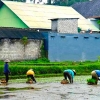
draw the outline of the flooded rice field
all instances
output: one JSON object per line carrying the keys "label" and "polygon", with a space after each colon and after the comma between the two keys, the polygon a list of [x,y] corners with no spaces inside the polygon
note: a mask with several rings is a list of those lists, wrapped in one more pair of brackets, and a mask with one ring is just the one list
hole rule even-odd
{"label": "flooded rice field", "polygon": [[35,84],[26,84],[26,79],[22,79],[10,80],[8,85],[0,85],[0,99],[3,100],[76,100],[74,99],[79,100],[99,100],[100,98],[100,83],[97,84],[99,85],[87,85],[87,81],[86,80],[92,76],[76,76],[74,79],[74,83],[72,84],[61,84],[60,81],[64,78],[62,77],[58,77],[42,78],[37,78],[37,83]]}

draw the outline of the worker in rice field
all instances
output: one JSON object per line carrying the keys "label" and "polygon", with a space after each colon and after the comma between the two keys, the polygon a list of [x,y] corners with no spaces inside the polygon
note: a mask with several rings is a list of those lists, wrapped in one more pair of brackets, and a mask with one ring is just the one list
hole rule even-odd
{"label": "worker in rice field", "polygon": [[35,74],[33,70],[34,69],[29,69],[26,74],[28,78],[31,78],[36,84]]}
{"label": "worker in rice field", "polygon": [[5,62],[4,67],[4,72],[6,80],[6,83],[8,83],[10,71],[9,68],[9,64],[7,64],[11,61],[8,59],[7,59],[3,62]]}
{"label": "worker in rice field", "polygon": [[75,70],[67,69],[68,70],[64,70],[63,74],[66,81],[68,77],[70,83],[73,83],[73,79],[76,74],[76,71]]}
{"label": "worker in rice field", "polygon": [[96,84],[98,83],[98,80],[100,80],[100,70],[94,70],[91,72],[92,78],[93,79],[97,80],[96,81],[95,85]]}

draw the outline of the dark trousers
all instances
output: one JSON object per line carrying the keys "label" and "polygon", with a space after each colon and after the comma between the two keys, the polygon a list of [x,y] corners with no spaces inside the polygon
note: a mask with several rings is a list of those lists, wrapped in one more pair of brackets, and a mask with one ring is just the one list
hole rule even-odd
{"label": "dark trousers", "polygon": [[32,75],[27,75],[28,78],[30,78],[36,83],[35,77]]}
{"label": "dark trousers", "polygon": [[64,77],[67,81],[67,76],[70,82],[70,83],[74,83],[73,82],[72,76],[67,72],[64,72]]}
{"label": "dark trousers", "polygon": [[8,82],[9,78],[9,73],[5,73],[6,80],[6,84]]}

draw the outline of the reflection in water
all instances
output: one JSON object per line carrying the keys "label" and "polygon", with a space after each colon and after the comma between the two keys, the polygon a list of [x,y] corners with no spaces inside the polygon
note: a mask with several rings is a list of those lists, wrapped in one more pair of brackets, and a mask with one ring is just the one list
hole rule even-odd
{"label": "reflection in water", "polygon": [[16,95],[2,95],[1,97],[0,95],[0,99],[3,98],[15,97],[14,96]]}

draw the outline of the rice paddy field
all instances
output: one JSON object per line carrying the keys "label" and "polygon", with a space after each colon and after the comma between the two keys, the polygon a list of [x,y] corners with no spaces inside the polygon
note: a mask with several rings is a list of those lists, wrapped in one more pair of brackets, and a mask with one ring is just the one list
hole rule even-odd
{"label": "rice paddy field", "polygon": [[[40,83],[48,83],[55,82],[59,82],[63,79],[65,78],[62,76],[58,76],[60,77],[50,77],[40,78],[36,78],[37,82]],[[89,75],[85,75],[87,76],[81,75],[83,76],[75,76],[74,78],[74,82],[85,83],[87,83],[87,79],[92,77]],[[13,79],[8,81],[11,83],[25,83],[27,79]]]}
{"label": "rice paddy field", "polygon": [[36,78],[37,82],[36,84],[28,84],[26,83],[26,79],[17,79],[9,80],[9,81],[8,85],[1,84],[0,87],[0,99],[3,100],[76,100],[74,99],[79,100],[99,100],[100,96],[100,91],[99,93],[100,88],[100,84],[99,81],[97,85],[88,85],[87,83],[87,79],[92,77],[90,76],[75,76],[74,81],[74,83],[72,84],[62,84],[60,83],[63,78],[63,76],[61,77],[56,77],[40,78]]}

